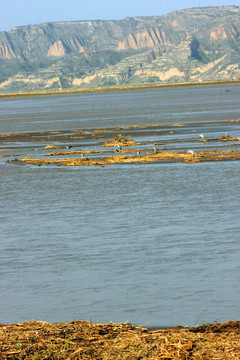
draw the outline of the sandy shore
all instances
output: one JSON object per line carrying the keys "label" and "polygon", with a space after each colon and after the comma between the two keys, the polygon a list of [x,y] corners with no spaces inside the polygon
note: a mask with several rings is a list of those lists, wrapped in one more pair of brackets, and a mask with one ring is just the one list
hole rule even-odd
{"label": "sandy shore", "polygon": [[171,359],[180,360],[192,359],[201,360],[235,360],[240,359],[240,348],[239,344],[240,332],[240,321],[229,321],[225,323],[199,326],[190,328],[150,329],[129,324],[112,323],[108,324],[94,324],[84,321],[77,321],[55,324],[49,324],[45,322],[30,321],[16,324],[0,324],[0,356],[1,360],[10,359],[29,359],[33,360],[44,359],[110,359],[118,360],[129,359],[150,359],[154,360],[161,359],[167,360]]}

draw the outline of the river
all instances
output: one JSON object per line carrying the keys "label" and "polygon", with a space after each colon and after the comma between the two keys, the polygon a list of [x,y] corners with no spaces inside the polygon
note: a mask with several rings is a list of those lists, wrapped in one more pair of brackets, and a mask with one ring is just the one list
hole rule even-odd
{"label": "river", "polygon": [[[33,319],[51,322],[61,322],[75,319],[106,323],[127,321],[148,327],[161,327],[177,325],[195,325],[215,321],[240,320],[240,277],[239,206],[240,202],[239,181],[240,161],[224,161],[186,164],[182,163],[151,164],[143,165],[129,164],[94,167],[21,166],[7,163],[5,157],[0,157],[1,218],[0,231],[0,323],[20,322]],[[187,139],[198,130],[202,133],[200,125],[191,131],[193,122],[203,125],[206,136],[228,131],[235,136],[240,133],[239,123],[232,122],[227,125],[226,121],[239,119],[238,101],[240,85],[224,85],[109,93],[29,97],[0,100],[0,134],[35,131],[80,129],[149,124],[162,124],[166,126],[175,123],[189,124],[187,131],[183,130],[177,135]],[[35,144],[9,143],[1,144],[1,154],[27,154]],[[221,124],[211,127],[212,122]]]}

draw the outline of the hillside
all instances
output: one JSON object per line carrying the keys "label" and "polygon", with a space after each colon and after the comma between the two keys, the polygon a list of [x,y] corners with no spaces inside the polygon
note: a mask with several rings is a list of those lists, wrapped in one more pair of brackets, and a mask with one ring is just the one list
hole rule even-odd
{"label": "hillside", "polygon": [[118,85],[218,80],[230,80],[240,78],[240,7],[234,6],[218,7],[194,8],[172,12],[164,16],[127,18],[119,21],[89,21],[48,23],[17,27],[7,32],[0,32],[0,92],[43,90]]}

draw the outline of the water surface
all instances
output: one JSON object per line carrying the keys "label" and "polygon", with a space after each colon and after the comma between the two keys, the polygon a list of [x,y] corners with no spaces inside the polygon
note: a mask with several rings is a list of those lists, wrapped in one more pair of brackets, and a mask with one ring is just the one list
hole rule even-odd
{"label": "water surface", "polygon": [[[94,322],[129,322],[146,326],[194,325],[208,322],[234,320],[239,319],[240,281],[239,242],[239,161],[180,164],[115,165],[102,168],[94,167],[38,167],[7,164],[3,156],[0,160],[1,175],[0,276],[0,323],[19,322],[32,319],[53,322],[70,321],[77,318]],[[192,133],[191,123],[204,122],[213,136],[229,129],[234,135],[238,133],[240,126],[227,125],[225,121],[238,119],[237,94],[239,87],[230,85],[228,92],[223,92],[225,86],[176,89],[134,91],[130,93],[114,93],[10,99],[0,100],[0,107],[2,133],[54,130],[160,123],[167,125],[175,123],[190,123],[188,130],[181,130],[178,136],[187,137]],[[210,123],[220,121],[219,126],[212,127]],[[23,145],[16,145],[20,152]]]}

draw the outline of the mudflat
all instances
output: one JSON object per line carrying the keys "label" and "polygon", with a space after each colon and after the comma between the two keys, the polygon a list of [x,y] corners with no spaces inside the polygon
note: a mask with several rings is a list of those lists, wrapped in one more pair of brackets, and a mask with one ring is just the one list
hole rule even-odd
{"label": "mudflat", "polygon": [[[180,162],[191,163],[211,161],[217,161],[240,160],[239,137],[233,136],[227,133],[223,134],[215,138],[206,138],[201,134],[195,134],[187,139],[181,136],[184,132],[184,127],[190,124],[173,124],[167,125],[155,124],[153,125],[136,125],[125,127],[104,128],[96,129],[81,129],[58,131],[49,131],[9,134],[4,134],[0,135],[0,141],[2,145],[1,157],[6,157],[7,163],[22,164],[31,164],[37,166],[47,165],[68,166],[102,166],[114,164],[124,164],[128,163],[139,164],[171,162]],[[18,154],[12,154],[11,149],[11,143],[21,143]],[[21,154],[21,147],[24,148],[24,144],[28,144],[28,155]],[[240,120],[233,121],[224,121],[225,124],[231,122],[231,128],[239,124]],[[199,129],[204,128],[204,124],[191,124]],[[211,126],[217,126],[220,124],[216,123],[211,123]],[[31,143],[33,147],[29,147]]]}

